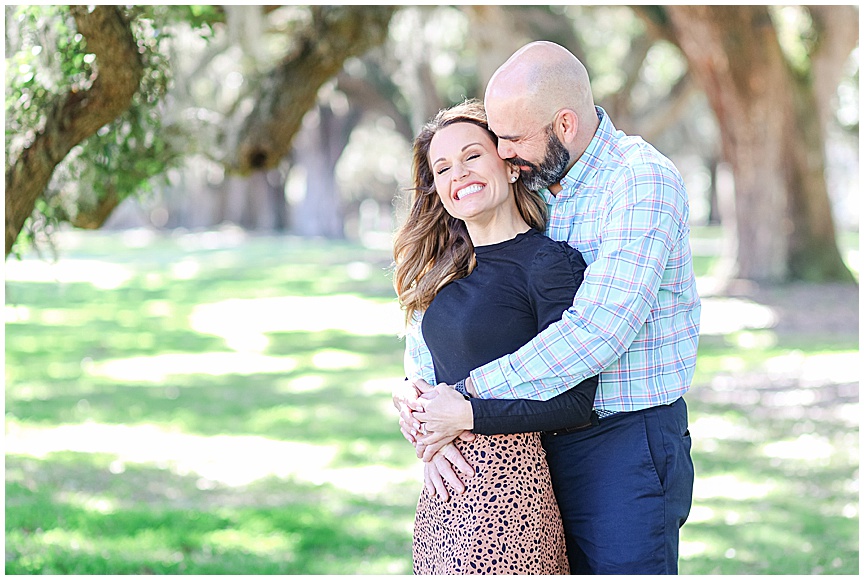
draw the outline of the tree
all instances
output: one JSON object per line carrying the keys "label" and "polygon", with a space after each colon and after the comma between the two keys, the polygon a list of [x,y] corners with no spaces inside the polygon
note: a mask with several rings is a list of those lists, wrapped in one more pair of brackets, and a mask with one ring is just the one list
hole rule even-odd
{"label": "tree", "polygon": [[737,231],[737,277],[774,283],[790,280],[827,281],[849,281],[853,279],[838,250],[825,177],[825,127],[844,61],[857,44],[857,8],[850,6],[814,7],[808,11],[813,22],[806,54],[796,63],[783,51],[771,12],[767,6],[675,6],[634,8],[662,36],[677,45],[688,60],[690,70],[707,97],[720,127],[723,155],[732,166],[735,186],[735,227]]}
{"label": "tree", "polygon": [[[157,129],[162,116],[153,113],[166,86],[170,67],[160,49],[160,41],[170,36],[172,23],[180,19],[194,26],[209,26],[226,21],[223,7],[178,6],[114,7],[27,7],[16,12],[22,34],[14,56],[22,61],[12,72],[11,92],[7,89],[6,253],[7,257],[28,219],[35,215],[88,227],[99,227],[119,202],[177,161],[176,150]],[[224,166],[240,175],[273,169],[287,152],[306,112],[312,107],[320,87],[340,70],[345,60],[383,41],[395,7],[310,6],[288,31],[288,51],[274,69],[262,73],[252,112],[244,119],[239,135],[226,136],[235,146],[226,151]],[[24,61],[30,53],[60,57],[60,70],[52,71],[57,82],[39,85],[39,75],[28,72],[38,67]],[[79,183],[95,192],[87,208],[86,192],[76,191],[74,196],[50,186],[57,169],[68,173],[65,183]],[[275,7],[254,7],[268,13]]]}
{"label": "tree", "polygon": [[319,89],[339,72],[347,58],[363,54],[368,49],[381,43],[386,39],[389,22],[396,8],[392,6],[359,7],[355,6],[311,6],[310,11],[311,19],[309,25],[296,33],[294,49],[276,68],[268,73],[267,80],[262,86],[254,108],[245,121],[233,161],[228,166],[241,173],[275,167],[289,151],[292,139],[301,126],[304,115],[314,106]]}
{"label": "tree", "polygon": [[97,6],[90,10],[82,6],[73,6],[68,9],[74,20],[77,30],[86,41],[87,52],[94,55],[97,67],[86,67],[79,84],[74,82],[65,93],[51,95],[43,105],[45,119],[42,127],[6,169],[6,253],[7,257],[26,220],[32,213],[40,196],[45,192],[55,168],[74,147],[92,135],[123,112],[129,107],[141,81],[144,69],[136,42],[127,19],[117,6]]}

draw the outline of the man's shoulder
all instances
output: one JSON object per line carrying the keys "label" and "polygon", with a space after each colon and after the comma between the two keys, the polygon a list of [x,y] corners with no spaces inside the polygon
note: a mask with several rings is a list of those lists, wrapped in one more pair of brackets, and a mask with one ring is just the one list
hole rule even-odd
{"label": "man's shoulder", "polygon": [[653,145],[637,134],[628,134],[621,130],[616,128],[604,110],[599,135],[606,142],[606,146],[601,148],[604,153],[602,167],[605,171],[638,170],[644,167],[655,167],[659,172],[671,171],[677,174],[678,170],[669,158],[664,155]]}
{"label": "man's shoulder", "polygon": [[608,169],[637,168],[645,166],[651,166],[678,173],[674,163],[654,146],[638,135],[629,135],[618,131],[608,149]]}
{"label": "man's shoulder", "polygon": [[598,185],[602,185],[603,189],[609,191],[617,191],[626,196],[636,195],[636,189],[645,190],[638,185],[650,186],[647,191],[658,192],[664,189],[655,187],[660,182],[675,190],[684,190],[683,178],[673,162],[662,154],[653,146],[638,136],[622,135],[615,146],[608,149],[609,154],[600,166],[596,175]]}

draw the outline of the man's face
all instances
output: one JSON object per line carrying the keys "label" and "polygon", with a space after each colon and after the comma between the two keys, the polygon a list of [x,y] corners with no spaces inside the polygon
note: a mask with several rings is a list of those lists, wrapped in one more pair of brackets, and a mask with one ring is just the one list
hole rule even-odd
{"label": "man's face", "polygon": [[487,112],[490,129],[498,136],[498,153],[501,158],[509,161],[519,167],[522,179],[528,188],[535,191],[559,182],[564,175],[570,159],[569,153],[552,129],[551,123],[544,126],[531,122],[517,104],[504,103],[493,106],[487,105]]}
{"label": "man's face", "polygon": [[537,191],[559,182],[564,177],[570,158],[569,152],[555,134],[550,123],[546,128],[547,140],[545,153],[539,163],[533,163],[518,156],[508,159],[513,164],[519,166],[522,179],[528,189],[533,191]]}

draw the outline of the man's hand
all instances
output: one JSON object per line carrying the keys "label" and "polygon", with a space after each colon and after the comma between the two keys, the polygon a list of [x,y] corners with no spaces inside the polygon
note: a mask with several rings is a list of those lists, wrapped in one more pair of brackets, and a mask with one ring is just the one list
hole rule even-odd
{"label": "man's hand", "polygon": [[424,423],[426,431],[434,431],[441,437],[455,438],[461,431],[473,429],[473,410],[469,401],[447,384],[441,383],[431,392],[425,393],[417,400],[422,410],[416,410],[413,414],[414,418]]}
{"label": "man's hand", "polygon": [[449,501],[450,496],[444,482],[448,483],[455,493],[465,493],[465,485],[455,471],[454,466],[466,477],[473,477],[474,471],[453,443],[448,443],[428,461],[424,463],[424,482],[428,492],[432,494],[437,494],[442,501]]}
{"label": "man's hand", "polygon": [[478,393],[470,376],[466,380],[466,391],[473,397],[478,397]]}

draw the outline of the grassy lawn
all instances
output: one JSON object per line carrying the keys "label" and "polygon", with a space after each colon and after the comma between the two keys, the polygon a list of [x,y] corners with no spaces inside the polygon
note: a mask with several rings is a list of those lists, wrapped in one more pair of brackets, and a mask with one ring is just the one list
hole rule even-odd
{"label": "grassy lawn", "polygon": [[[388,253],[352,244],[245,235],[231,231],[156,237],[141,232],[73,234],[67,238],[58,263],[10,259],[6,268],[6,458],[6,574],[409,574],[411,569],[411,528],[420,479],[419,464],[399,433],[388,392],[402,377],[401,317],[390,286]],[[682,534],[680,570],[685,574],[858,574],[858,333],[776,333],[749,314],[752,302],[706,298],[705,313],[727,322],[743,312],[744,325],[705,331],[695,385],[689,400],[697,475],[693,513]],[[710,257],[697,258],[701,276],[710,271]]]}

